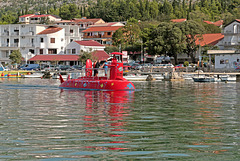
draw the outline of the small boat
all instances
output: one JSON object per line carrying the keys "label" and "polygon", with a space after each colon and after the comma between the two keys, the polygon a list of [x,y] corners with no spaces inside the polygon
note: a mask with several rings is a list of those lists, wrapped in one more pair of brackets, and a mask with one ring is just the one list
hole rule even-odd
{"label": "small boat", "polygon": [[220,82],[221,80],[222,79],[212,76],[196,76],[192,78],[194,81],[195,82]]}
{"label": "small boat", "polygon": [[232,82],[236,82],[236,76],[234,75],[222,75],[218,77],[222,80],[221,81],[227,82],[225,81],[229,82],[228,81]]}
{"label": "small boat", "polygon": [[86,61],[85,76],[79,77],[76,79],[70,79],[70,74],[68,77],[66,81],[65,82],[61,75],[60,76],[61,85],[58,87],[63,88],[77,89],[88,90],[110,90],[114,91],[127,90],[134,90],[135,88],[134,84],[123,77],[123,69],[124,67],[122,61],[119,62],[116,57],[116,55],[120,55],[121,58],[123,54],[118,52],[114,52],[110,54],[114,55],[113,56],[112,60],[111,58],[111,63],[107,65],[110,69],[110,73],[106,76],[92,76],[92,70],[97,70],[96,68],[92,68],[92,61],[89,59]]}
{"label": "small boat", "polygon": [[130,76],[126,76],[122,77],[130,81],[146,81],[148,75],[128,75]]}
{"label": "small boat", "polygon": [[43,73],[33,73],[31,74],[21,75],[22,78],[41,78],[43,75]]}
{"label": "small boat", "polygon": [[193,75],[191,74],[185,74],[182,76],[184,80],[189,81],[193,81]]}

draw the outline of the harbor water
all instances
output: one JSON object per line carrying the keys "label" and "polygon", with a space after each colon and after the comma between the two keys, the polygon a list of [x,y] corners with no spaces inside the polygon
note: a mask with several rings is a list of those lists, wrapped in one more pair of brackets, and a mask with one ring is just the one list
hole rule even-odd
{"label": "harbor water", "polygon": [[240,160],[240,83],[226,83],[222,82],[212,83],[199,83],[191,81],[179,82],[160,81],[146,82],[134,82],[137,91],[118,92],[100,91],[62,90],[58,88],[60,84],[59,80],[51,79],[13,79],[0,79],[0,160],[121,160],[197,160],[201,161],[212,160],[228,160],[235,161]]}

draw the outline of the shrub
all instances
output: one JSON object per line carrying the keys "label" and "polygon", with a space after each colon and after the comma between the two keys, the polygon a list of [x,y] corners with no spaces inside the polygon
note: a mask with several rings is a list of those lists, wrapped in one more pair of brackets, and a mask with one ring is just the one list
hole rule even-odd
{"label": "shrub", "polygon": [[184,67],[185,67],[189,66],[189,62],[187,61],[184,62]]}

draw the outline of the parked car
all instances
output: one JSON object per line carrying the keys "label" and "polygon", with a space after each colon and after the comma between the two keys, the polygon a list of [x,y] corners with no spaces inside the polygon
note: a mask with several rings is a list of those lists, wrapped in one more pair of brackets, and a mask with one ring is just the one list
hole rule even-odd
{"label": "parked car", "polygon": [[139,64],[136,63],[132,65],[131,68],[131,69],[135,70],[139,70],[143,67]]}
{"label": "parked car", "polygon": [[173,68],[175,66],[172,64],[165,64],[164,68]]}
{"label": "parked car", "polygon": [[47,71],[54,71],[55,70],[55,66],[53,65],[46,65],[44,69],[42,70]]}
{"label": "parked car", "polygon": [[165,64],[155,64],[154,67],[159,68],[163,68],[167,65]]}
{"label": "parked car", "polygon": [[60,70],[67,70],[71,68],[70,65],[60,65],[55,68],[55,69],[59,71]]}
{"label": "parked car", "polygon": [[39,68],[39,64],[26,64],[22,67],[19,68],[22,70],[35,70]]}
{"label": "parked car", "polygon": [[73,64],[72,69],[77,70],[81,70],[82,68],[82,66],[80,65],[74,65]]}

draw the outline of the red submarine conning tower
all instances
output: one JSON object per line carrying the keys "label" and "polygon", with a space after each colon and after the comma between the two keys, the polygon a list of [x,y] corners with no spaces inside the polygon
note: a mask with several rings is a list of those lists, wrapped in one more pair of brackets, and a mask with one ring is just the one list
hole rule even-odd
{"label": "red submarine conning tower", "polygon": [[123,77],[123,65],[122,61],[120,62],[117,61],[116,55],[122,55],[122,53],[114,52],[110,54],[114,55],[113,56],[111,63],[108,65],[110,68],[110,78],[111,80],[122,79]]}

